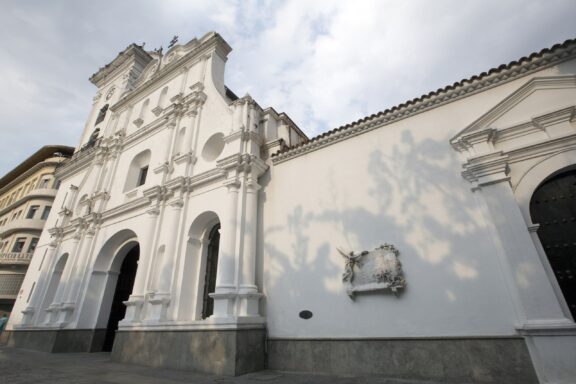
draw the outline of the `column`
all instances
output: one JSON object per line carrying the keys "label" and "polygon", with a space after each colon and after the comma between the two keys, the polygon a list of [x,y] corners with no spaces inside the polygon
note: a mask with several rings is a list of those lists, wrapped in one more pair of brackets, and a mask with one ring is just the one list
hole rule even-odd
{"label": "column", "polygon": [[186,114],[190,117],[189,121],[189,125],[186,130],[184,138],[184,142],[183,153],[186,154],[192,154],[192,144],[193,134],[195,127],[196,120],[198,113],[196,108],[192,107],[192,109]]}
{"label": "column", "polygon": [[79,255],[78,254],[79,247],[81,242],[82,235],[81,231],[74,236],[72,251],[70,254],[54,297],[53,303],[50,303],[47,310],[50,314],[50,323],[55,322],[59,324],[65,324],[69,317],[72,308],[68,308],[64,303],[67,297],[72,284],[74,277]]}
{"label": "column", "polygon": [[165,251],[158,272],[158,291],[153,293],[148,300],[149,306],[147,310],[146,317],[147,322],[153,323],[165,321],[167,317],[167,308],[170,303],[171,293],[171,285],[173,273],[174,262],[176,257],[175,253],[179,228],[180,216],[183,204],[183,200],[179,198],[170,202],[163,228],[165,243]]}
{"label": "column", "polygon": [[261,296],[258,290],[255,277],[256,271],[256,251],[257,229],[257,213],[258,191],[260,188],[254,175],[250,173],[245,181],[246,191],[243,237],[242,270],[240,292],[240,316],[259,316],[259,311],[258,302]]}
{"label": "column", "polygon": [[544,323],[550,324],[551,320],[563,323],[568,322],[556,297],[552,286],[544,269],[525,222],[507,179],[479,187],[480,191],[486,202],[488,211],[496,231],[496,242],[500,247],[504,262],[508,269],[508,282],[519,303],[519,309],[525,325]]}
{"label": "column", "polygon": [[234,178],[226,183],[228,190],[228,204],[222,224],[220,249],[219,251],[215,291],[211,296],[214,300],[214,312],[213,317],[229,317],[233,315],[236,295],[235,274],[236,249],[237,215],[239,187],[238,181]]}
{"label": "column", "polygon": [[86,234],[82,242],[81,248],[79,250],[76,255],[77,261],[77,265],[75,271],[74,270],[76,276],[72,276],[72,282],[69,284],[70,286],[66,296],[64,299],[64,303],[72,306],[75,304],[78,293],[79,287],[84,274],[84,270],[87,263],[87,260],[90,256],[89,252],[93,240],[95,235],[95,229],[89,229]]}
{"label": "column", "polygon": [[155,205],[147,210],[147,216],[144,223],[145,228],[143,233],[145,233],[148,242],[145,247],[140,242],[140,254],[138,262],[138,266],[133,287],[132,292],[128,300],[123,303],[127,306],[125,317],[120,324],[125,325],[139,322],[141,318],[142,309],[144,301],[145,285],[151,258],[153,253],[153,240],[155,233],[156,226],[159,214],[159,210]]}
{"label": "column", "polygon": [[46,292],[46,282],[49,278],[55,261],[55,256],[57,248],[56,244],[51,243],[48,247],[47,251],[43,259],[42,269],[37,280],[28,305],[22,312],[23,313],[22,326],[24,327],[33,325],[36,320],[37,322],[40,308],[41,310],[42,300]]}

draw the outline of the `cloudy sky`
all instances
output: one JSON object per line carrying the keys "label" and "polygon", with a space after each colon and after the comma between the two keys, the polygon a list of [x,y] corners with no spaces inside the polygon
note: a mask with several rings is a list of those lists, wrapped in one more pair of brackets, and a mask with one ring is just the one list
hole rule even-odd
{"label": "cloudy sky", "polygon": [[181,44],[212,30],[219,32],[233,48],[226,69],[226,84],[239,95],[250,94],[264,107],[270,106],[287,113],[310,137],[407,100],[576,36],[576,0],[318,0],[271,1],[209,0],[0,0],[0,172],[2,176],[44,144],[77,145],[95,90],[88,77],[131,43],[146,43],[147,50],[168,45],[172,36],[179,35]]}

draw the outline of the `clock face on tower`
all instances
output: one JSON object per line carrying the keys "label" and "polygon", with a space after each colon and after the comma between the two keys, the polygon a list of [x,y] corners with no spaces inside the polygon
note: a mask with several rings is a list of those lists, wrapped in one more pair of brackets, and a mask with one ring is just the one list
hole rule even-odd
{"label": "clock face on tower", "polygon": [[108,92],[106,95],[106,100],[108,100],[113,96],[115,89],[115,87],[112,87]]}

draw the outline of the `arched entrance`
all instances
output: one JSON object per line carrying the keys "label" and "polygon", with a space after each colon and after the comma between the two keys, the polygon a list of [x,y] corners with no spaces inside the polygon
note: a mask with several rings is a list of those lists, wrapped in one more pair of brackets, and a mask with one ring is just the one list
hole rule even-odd
{"label": "arched entrance", "polygon": [[202,319],[205,319],[209,317],[213,314],[214,306],[214,300],[208,295],[215,292],[216,282],[216,277],[218,261],[220,234],[220,224],[218,223],[212,227],[209,233],[208,239],[206,263],[206,271],[204,281],[203,306],[202,309]]}
{"label": "arched entrance", "polygon": [[553,176],[540,185],[535,191],[530,202],[530,211],[532,222],[539,225],[538,236],[573,318],[576,319],[576,170],[570,170]]}
{"label": "arched entrance", "polygon": [[118,328],[118,323],[124,318],[126,311],[126,306],[122,303],[128,299],[132,291],[136,275],[140,250],[138,243],[130,248],[122,261],[112,301],[107,325],[105,338],[102,350],[111,352],[115,335]]}
{"label": "arched entrance", "polygon": [[216,213],[211,211],[205,211],[194,219],[189,229],[184,264],[180,271],[181,290],[179,295],[182,299],[179,306],[178,320],[185,321],[206,319],[212,315],[214,306],[213,299],[208,295],[215,291],[218,260],[220,233],[220,221]]}

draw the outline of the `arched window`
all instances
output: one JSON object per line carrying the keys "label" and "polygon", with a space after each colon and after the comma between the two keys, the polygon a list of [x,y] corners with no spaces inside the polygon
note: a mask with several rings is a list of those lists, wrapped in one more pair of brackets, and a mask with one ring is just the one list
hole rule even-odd
{"label": "arched window", "polygon": [[78,217],[82,217],[86,215],[91,213],[87,193],[80,198],[76,207],[76,213]]}
{"label": "arched window", "polygon": [[559,174],[548,179],[537,188],[530,201],[530,211],[532,222],[539,225],[538,236],[573,318],[576,319],[576,245],[575,241],[576,237],[576,170],[570,170]]}
{"label": "arched window", "polygon": [[145,150],[134,157],[129,167],[125,185],[124,192],[128,191],[145,184],[146,182],[149,166],[151,153],[150,150]]}
{"label": "arched window", "polygon": [[164,108],[166,101],[168,91],[168,87],[167,86],[163,88],[160,94],[158,102],[158,107],[163,108]]}
{"label": "arched window", "polygon": [[141,119],[143,119],[146,111],[148,107],[149,103],[149,99],[146,99],[142,105],[140,110],[139,117]]}
{"label": "arched window", "polygon": [[210,231],[208,239],[207,251],[206,268],[204,283],[203,303],[202,312],[202,319],[205,319],[213,315],[214,303],[213,299],[208,295],[215,292],[219,248],[220,232],[220,225],[218,222]]}
{"label": "arched window", "polygon": [[95,125],[97,125],[105,119],[107,111],[109,107],[109,105],[107,104],[103,106],[100,111],[95,122]]}

